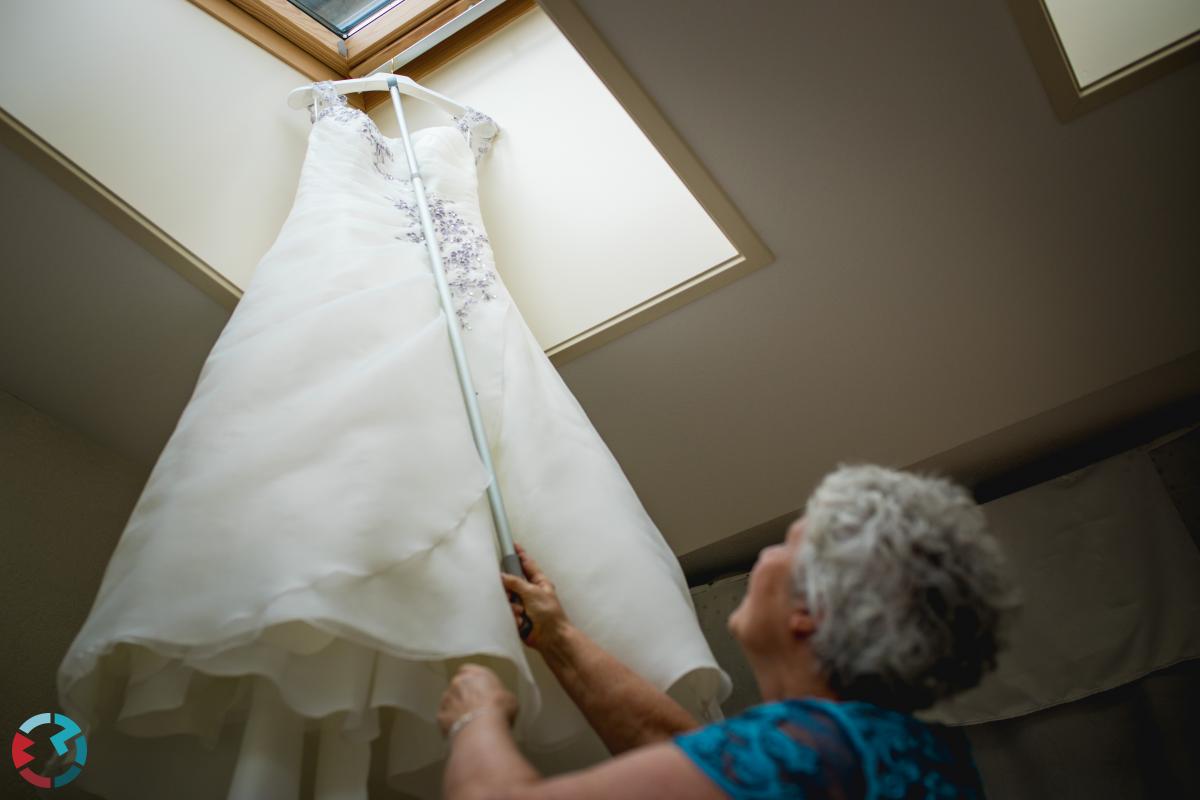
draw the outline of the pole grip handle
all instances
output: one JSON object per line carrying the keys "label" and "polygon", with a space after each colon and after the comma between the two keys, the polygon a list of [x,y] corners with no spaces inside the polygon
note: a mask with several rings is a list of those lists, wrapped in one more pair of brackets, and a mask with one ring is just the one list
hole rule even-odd
{"label": "pole grip handle", "polygon": [[[528,578],[521,566],[519,557],[514,553],[502,556],[500,567],[502,572],[520,577],[524,579]],[[532,631],[533,623],[522,608],[521,616],[518,627],[520,637],[524,642]],[[508,598],[510,602],[523,603],[520,597],[514,592],[508,592]]]}

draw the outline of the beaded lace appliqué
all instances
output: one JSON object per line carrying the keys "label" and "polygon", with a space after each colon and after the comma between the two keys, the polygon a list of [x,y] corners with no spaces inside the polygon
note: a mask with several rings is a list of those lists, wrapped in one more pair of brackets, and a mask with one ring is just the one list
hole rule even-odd
{"label": "beaded lace appliqu\u00e9", "polygon": [[[490,245],[486,236],[467,221],[444,199],[427,191],[430,212],[449,289],[455,300],[455,313],[463,327],[470,330],[468,318],[470,308],[479,302],[496,298],[493,290],[496,280],[496,274],[485,257]],[[395,238],[424,245],[425,238],[416,204],[402,199],[393,199],[394,206],[405,214],[415,229]]]}
{"label": "beaded lace appliqu\u00e9", "polygon": [[[486,236],[457,212],[450,203],[433,192],[428,192],[431,216],[437,237],[449,288],[457,300],[455,311],[462,325],[469,330],[470,326],[467,320],[471,307],[480,302],[495,299],[494,289],[497,278],[485,255],[491,248]],[[490,150],[498,129],[493,119],[471,107],[467,107],[463,115],[454,117],[455,127],[464,137],[476,163]],[[418,209],[415,204],[400,200],[394,203],[397,208],[406,214],[416,229],[401,237],[419,244],[425,241],[420,225]]]}
{"label": "beaded lace appliqu\u00e9", "polygon": [[[470,331],[468,319],[470,309],[480,302],[494,299],[497,276],[486,257],[491,247],[487,237],[453,208],[453,203],[427,189],[430,211],[447,280],[460,324]],[[424,245],[425,239],[410,177],[395,176],[389,168],[394,159],[392,149],[371,118],[360,110],[349,106],[344,96],[337,92],[330,80],[314,83],[313,102],[309,107],[311,123],[327,117],[356,127],[369,146],[375,170],[386,179],[404,186],[408,197],[388,197],[393,205],[405,215],[410,230],[394,238]],[[487,153],[498,130],[494,120],[469,106],[463,116],[454,116],[455,128],[462,133],[477,162]]]}
{"label": "beaded lace appliqu\u00e9", "polygon": [[360,110],[350,107],[343,95],[336,91],[331,81],[322,81],[313,84],[313,103],[309,105],[310,121],[315,124],[320,119],[331,117],[338,121],[357,126],[360,133],[371,148],[373,166],[378,173],[388,179],[394,179],[388,166],[393,159],[393,154],[390,147],[371,118]]}
{"label": "beaded lace appliqu\u00e9", "polygon": [[453,116],[456,128],[462,133],[475,157],[476,164],[491,148],[493,139],[498,131],[493,119],[471,107],[468,107],[463,116]]}

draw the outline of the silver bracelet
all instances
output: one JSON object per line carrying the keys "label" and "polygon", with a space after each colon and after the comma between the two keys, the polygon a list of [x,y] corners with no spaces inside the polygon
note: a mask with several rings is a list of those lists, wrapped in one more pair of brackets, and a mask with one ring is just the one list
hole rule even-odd
{"label": "silver bracelet", "polygon": [[484,712],[494,710],[487,707],[483,707],[472,710],[461,716],[452,723],[447,733],[447,740],[452,739],[459,730],[476,717]]}

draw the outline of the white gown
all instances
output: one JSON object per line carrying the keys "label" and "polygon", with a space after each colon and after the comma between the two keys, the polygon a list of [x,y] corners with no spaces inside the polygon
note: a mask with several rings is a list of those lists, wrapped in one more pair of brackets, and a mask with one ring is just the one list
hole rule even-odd
{"label": "white gown", "polygon": [[[58,679],[62,709],[89,731],[90,756],[78,784],[109,797],[296,797],[301,784],[318,798],[365,797],[368,769],[374,797],[383,783],[415,797],[435,795],[446,749],[434,718],[440,697],[457,665],[469,659],[493,666],[521,701],[514,735],[535,761],[548,770],[585,764],[602,754],[598,740],[537,655],[520,642],[498,574],[498,553],[485,492],[485,474],[470,434],[400,139],[390,139],[326,84],[316,94],[308,148],[292,210],[203,366],[193,395],[152,472],[112,557],[92,609],[61,664]],[[497,274],[478,206],[476,165],[498,131],[491,118],[472,110],[453,124],[412,133],[514,537],[542,564],[574,623],[611,653],[704,719],[715,719],[730,687],[700,632],[682,570],[602,440],[537,344]]]}

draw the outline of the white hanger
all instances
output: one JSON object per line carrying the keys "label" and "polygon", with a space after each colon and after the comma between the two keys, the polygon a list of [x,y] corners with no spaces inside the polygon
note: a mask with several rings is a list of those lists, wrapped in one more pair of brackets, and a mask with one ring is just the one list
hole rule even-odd
{"label": "white hanger", "polygon": [[[394,79],[399,92],[434,104],[453,116],[461,117],[468,111],[467,107],[445,96],[418,84],[406,76],[393,74],[376,73],[369,76],[331,82],[334,88],[340,94],[359,93],[373,91],[389,92],[389,79]],[[313,102],[312,95],[313,85],[309,84],[292,90],[288,96],[288,106],[299,109],[305,108]]]}

